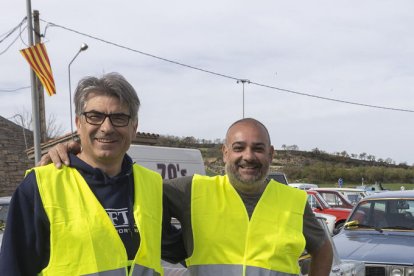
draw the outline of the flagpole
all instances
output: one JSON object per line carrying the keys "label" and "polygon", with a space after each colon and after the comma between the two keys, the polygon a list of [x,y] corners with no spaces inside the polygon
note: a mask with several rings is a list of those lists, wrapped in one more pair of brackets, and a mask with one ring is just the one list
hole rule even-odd
{"label": "flagpole", "polygon": [[[47,129],[45,115],[45,106],[44,91],[43,86],[39,78],[37,76],[36,78],[36,87],[37,95],[38,99],[39,113],[40,139],[40,143],[43,143],[47,141]],[[34,27],[33,25],[34,35],[34,43],[36,44],[41,43],[40,26],[39,11],[34,9],[33,14],[33,21]]]}
{"label": "flagpole", "polygon": [[[36,83],[35,75],[34,71],[30,68],[31,89],[32,111],[33,129],[34,145],[34,149],[35,165],[40,161],[41,154],[40,141],[40,129],[39,110],[37,90]],[[31,2],[30,0],[26,0],[27,11],[28,33],[28,38],[29,46],[33,46],[33,32],[32,15]]]}

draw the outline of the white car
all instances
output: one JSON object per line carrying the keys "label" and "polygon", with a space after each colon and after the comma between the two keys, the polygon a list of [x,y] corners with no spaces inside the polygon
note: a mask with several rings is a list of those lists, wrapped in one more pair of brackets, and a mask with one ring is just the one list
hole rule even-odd
{"label": "white car", "polygon": [[[329,276],[365,276],[365,266],[364,262],[356,260],[342,260],[340,258],[334,242],[332,239],[331,235],[327,235],[332,245],[333,255],[333,260],[331,270]],[[301,257],[299,262],[301,269],[300,276],[308,276],[310,266],[310,262],[311,258],[308,254]],[[320,217],[319,220],[326,234],[328,230],[327,226]]]}
{"label": "white car", "polygon": [[11,196],[8,196],[4,197],[0,197],[0,250],[3,236],[3,232],[5,228],[6,218],[7,220],[7,215],[11,198]]}
{"label": "white car", "polygon": [[325,223],[330,234],[333,235],[333,232],[335,228],[336,217],[333,215],[321,213],[314,213],[317,218],[322,218]]}
{"label": "white car", "polygon": [[297,188],[303,190],[307,190],[315,188],[318,188],[318,185],[314,184],[306,183],[289,183],[288,185],[292,187]]}

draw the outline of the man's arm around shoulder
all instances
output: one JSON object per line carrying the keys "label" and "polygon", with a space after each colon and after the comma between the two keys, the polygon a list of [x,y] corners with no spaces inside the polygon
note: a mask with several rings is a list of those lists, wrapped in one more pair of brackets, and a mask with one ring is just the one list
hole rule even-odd
{"label": "man's arm around shoulder", "polygon": [[311,254],[311,260],[310,271],[309,276],[327,276],[330,274],[333,258],[333,253],[332,246],[328,238],[326,238],[325,241],[321,247]]}

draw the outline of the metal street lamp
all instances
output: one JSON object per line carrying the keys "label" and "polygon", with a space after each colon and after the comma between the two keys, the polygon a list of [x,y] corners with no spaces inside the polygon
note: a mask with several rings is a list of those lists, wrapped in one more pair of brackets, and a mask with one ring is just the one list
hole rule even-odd
{"label": "metal street lamp", "polygon": [[71,86],[71,75],[70,66],[81,52],[86,50],[88,49],[88,45],[86,43],[82,43],[81,47],[80,48],[69,64],[68,66],[69,82],[69,98],[70,112],[70,116],[71,134],[73,140],[73,128],[72,109],[72,105]]}

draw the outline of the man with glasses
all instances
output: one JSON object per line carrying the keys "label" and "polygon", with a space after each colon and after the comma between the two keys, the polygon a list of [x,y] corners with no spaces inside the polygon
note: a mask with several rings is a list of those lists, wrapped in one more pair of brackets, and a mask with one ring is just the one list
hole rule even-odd
{"label": "man with glasses", "polygon": [[70,164],[58,170],[53,164],[32,169],[28,173],[13,195],[0,257],[0,275],[102,275],[161,275],[162,189],[162,180],[159,174],[133,163],[131,159],[126,153],[137,130],[140,101],[133,87],[118,73],[109,73],[100,78],[90,77],[83,78],[77,86],[74,98],[76,116],[75,120],[82,148],[79,154],[69,156]]}

